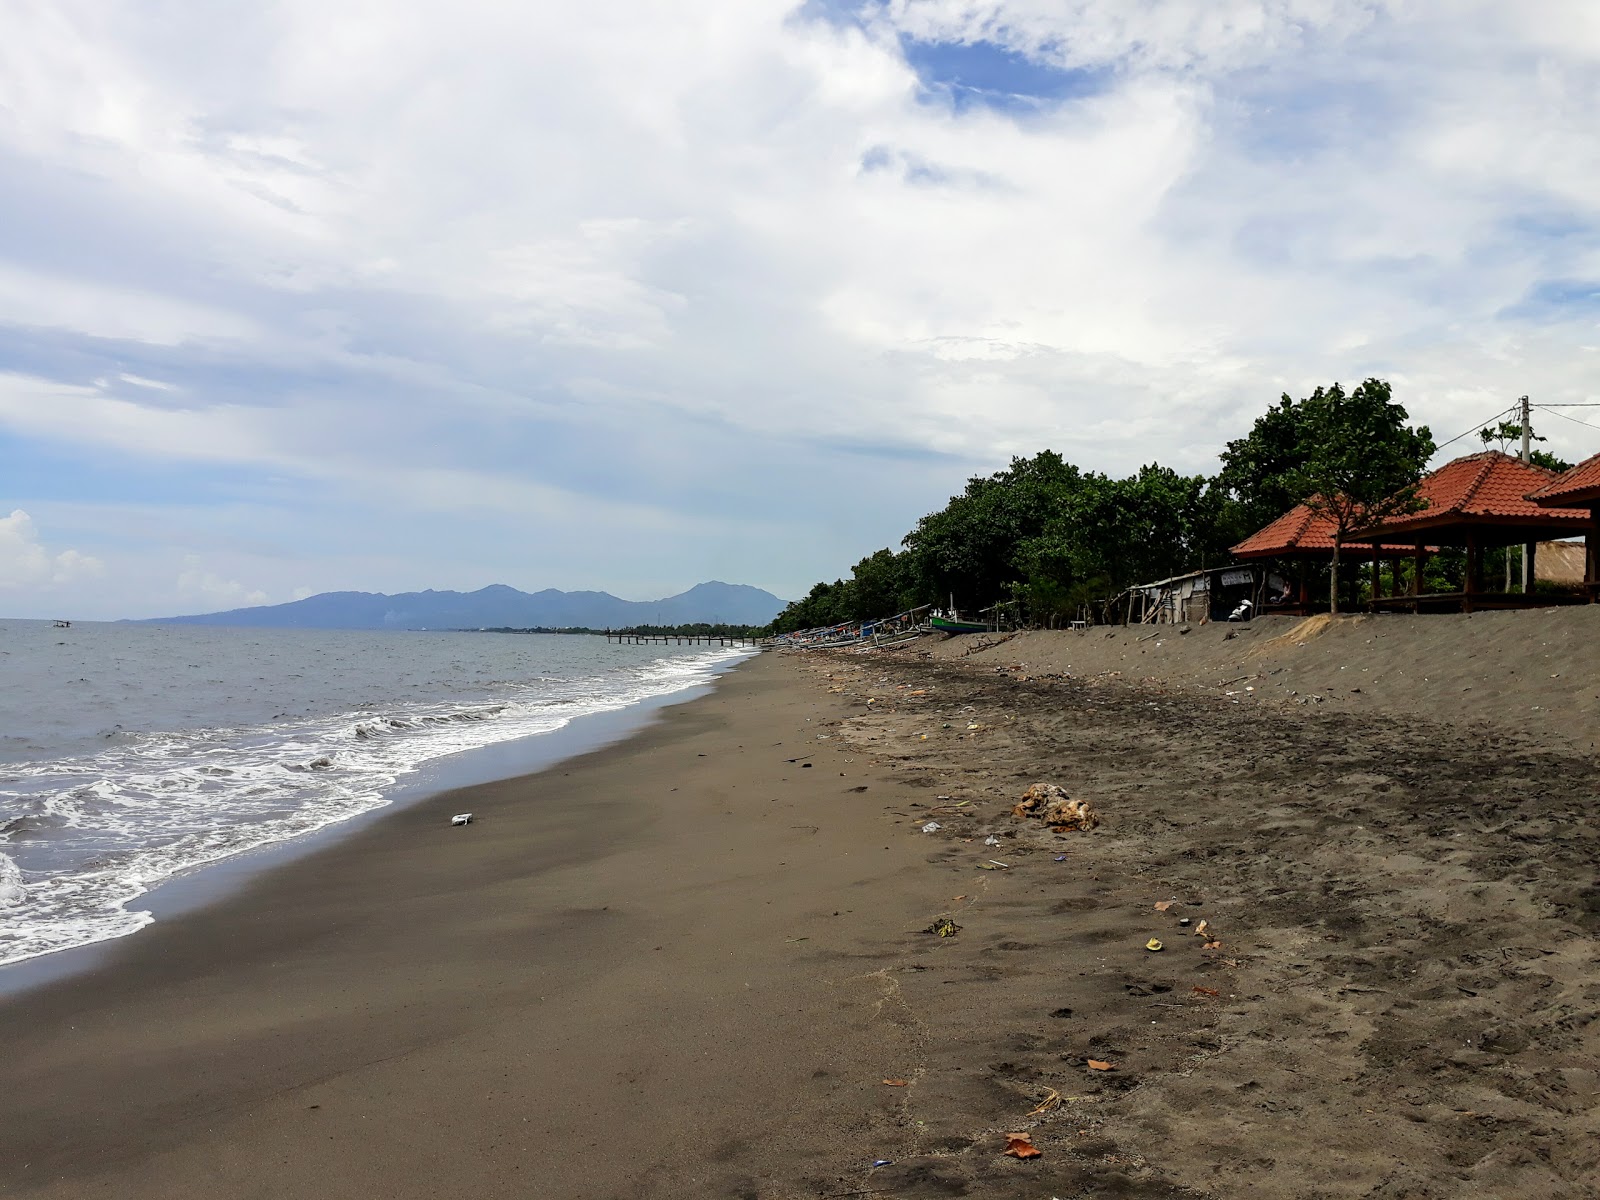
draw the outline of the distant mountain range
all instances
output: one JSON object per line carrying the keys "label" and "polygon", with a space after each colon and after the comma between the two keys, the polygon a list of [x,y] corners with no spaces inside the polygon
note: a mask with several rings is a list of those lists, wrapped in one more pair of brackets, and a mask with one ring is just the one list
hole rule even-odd
{"label": "distant mountain range", "polygon": [[148,623],[326,629],[471,629],[497,627],[614,628],[648,624],[673,625],[703,622],[755,626],[768,624],[786,603],[760,588],[714,581],[700,584],[683,593],[657,601],[628,602],[604,592],[545,590],[529,594],[499,583],[470,593],[430,590],[393,595],[359,592],[330,592],[283,604],[245,608],[216,613],[151,619]]}

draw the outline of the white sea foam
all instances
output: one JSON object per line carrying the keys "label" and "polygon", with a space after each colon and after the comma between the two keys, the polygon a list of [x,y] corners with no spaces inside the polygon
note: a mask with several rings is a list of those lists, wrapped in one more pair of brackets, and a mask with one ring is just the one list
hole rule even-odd
{"label": "white sea foam", "polygon": [[204,864],[312,832],[388,803],[398,780],[424,763],[494,743],[552,732],[579,716],[620,709],[693,686],[744,652],[720,649],[678,655],[593,677],[550,679],[505,688],[494,699],[471,703],[400,703],[383,709],[269,725],[131,734],[108,739],[107,747],[92,756],[8,764],[0,773],[0,940],[0,965],[133,933],[154,918],[131,904],[158,882]]}

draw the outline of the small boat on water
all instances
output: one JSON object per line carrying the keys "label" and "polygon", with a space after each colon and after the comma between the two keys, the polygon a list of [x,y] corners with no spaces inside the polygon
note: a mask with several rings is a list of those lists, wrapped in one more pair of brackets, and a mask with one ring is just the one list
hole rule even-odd
{"label": "small boat on water", "polygon": [[52,628],[61,629],[71,628],[71,622],[67,620],[55,620]]}
{"label": "small boat on water", "polygon": [[929,618],[932,628],[936,631],[954,634],[961,633],[994,632],[997,627],[990,623],[958,620],[935,615]]}

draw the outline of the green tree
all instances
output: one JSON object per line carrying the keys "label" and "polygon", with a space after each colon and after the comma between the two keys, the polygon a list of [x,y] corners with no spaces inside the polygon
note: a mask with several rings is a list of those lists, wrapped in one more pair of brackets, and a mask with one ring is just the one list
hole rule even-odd
{"label": "green tree", "polygon": [[885,548],[860,560],[852,570],[853,593],[851,599],[854,610],[852,619],[868,619],[890,616],[916,606],[916,599],[911,587],[911,564],[908,556]]}
{"label": "green tree", "polygon": [[1030,459],[1015,458],[1008,469],[986,477],[973,477],[962,494],[952,498],[945,508],[922,518],[904,540],[910,568],[911,590],[924,601],[941,602],[953,595],[959,608],[974,609],[1004,598],[1025,576],[1022,548],[1046,529],[1081,483],[1081,472],[1052,451],[1044,451]]}
{"label": "green tree", "polygon": [[1274,521],[1299,502],[1294,475],[1305,466],[1308,454],[1306,430],[1308,415],[1304,405],[1284,393],[1279,402],[1257,419],[1248,435],[1228,442],[1220,457],[1224,467],[1215,479],[1217,487],[1237,502],[1238,540]]}
{"label": "green tree", "polygon": [[[1512,445],[1520,445],[1523,429],[1521,422],[1501,420],[1496,427],[1485,427],[1479,431],[1479,437],[1486,448],[1492,440],[1499,443],[1498,449],[1502,452],[1509,452]],[[1552,453],[1531,446],[1528,460],[1534,464],[1559,473],[1570,469],[1573,464]],[[1547,438],[1530,432],[1530,442],[1546,442]]]}
{"label": "green tree", "polygon": [[1420,509],[1416,486],[1435,447],[1429,428],[1407,426],[1407,410],[1393,401],[1388,383],[1371,377],[1347,395],[1338,383],[1320,388],[1301,403],[1303,463],[1285,476],[1295,500],[1328,517],[1335,526],[1330,592],[1331,612],[1338,613],[1340,552],[1344,540],[1357,528]]}

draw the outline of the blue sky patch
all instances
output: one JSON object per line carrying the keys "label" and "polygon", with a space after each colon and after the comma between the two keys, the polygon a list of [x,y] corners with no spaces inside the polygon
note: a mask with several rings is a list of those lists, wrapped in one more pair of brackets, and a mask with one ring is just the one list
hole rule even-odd
{"label": "blue sky patch", "polygon": [[992,42],[934,42],[902,37],[901,44],[907,63],[914,69],[929,98],[947,99],[958,112],[982,106],[1010,112],[1027,112],[1106,91],[1112,74],[1104,69],[1065,69],[1046,64]]}
{"label": "blue sky patch", "polygon": [[1498,315],[1503,318],[1541,321],[1551,321],[1600,315],[1600,280],[1555,279],[1543,281],[1531,287],[1523,299],[1517,303],[1502,310]]}

